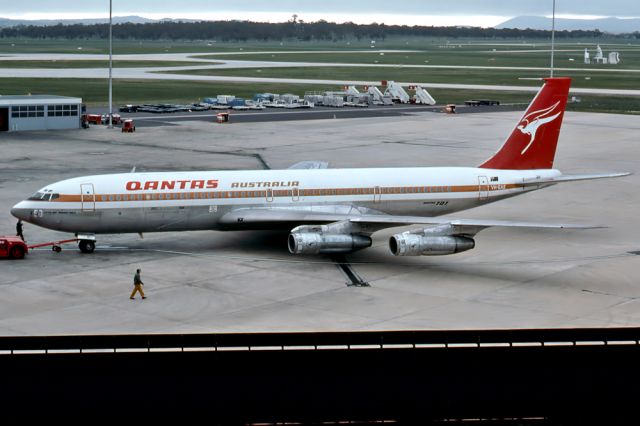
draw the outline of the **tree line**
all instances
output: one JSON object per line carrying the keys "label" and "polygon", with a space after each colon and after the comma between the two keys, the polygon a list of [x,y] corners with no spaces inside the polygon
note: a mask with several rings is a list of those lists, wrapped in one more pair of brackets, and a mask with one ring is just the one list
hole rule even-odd
{"label": "tree line", "polygon": [[[377,24],[362,25],[348,22],[339,24],[322,20],[315,22],[305,22],[294,18],[290,21],[281,23],[269,23],[245,21],[205,21],[197,22],[165,21],[150,23],[120,23],[113,26],[113,37],[119,39],[152,40],[175,40],[270,41],[296,40],[305,41],[336,41],[353,39],[362,40],[383,40],[387,37],[398,36],[420,36],[454,38],[497,38],[548,39],[551,31],[530,29],[502,29],[471,27],[408,26]],[[22,25],[0,29],[0,38],[79,39],[102,39],[108,37],[108,24],[73,24],[69,25],[60,24],[51,26]],[[576,30],[572,31],[556,31],[556,38],[599,38],[612,36],[597,30]],[[640,32],[624,36],[630,38],[639,38]]]}

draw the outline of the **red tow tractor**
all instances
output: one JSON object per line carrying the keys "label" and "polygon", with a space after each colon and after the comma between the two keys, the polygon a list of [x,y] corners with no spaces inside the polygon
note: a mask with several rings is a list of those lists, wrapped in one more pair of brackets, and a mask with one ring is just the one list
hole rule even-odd
{"label": "red tow tractor", "polygon": [[43,243],[32,245],[28,245],[20,238],[16,236],[0,236],[0,258],[21,259],[29,252],[29,249],[51,246],[52,250],[57,253],[62,251],[61,245],[63,244],[81,241],[77,238],[57,241]]}

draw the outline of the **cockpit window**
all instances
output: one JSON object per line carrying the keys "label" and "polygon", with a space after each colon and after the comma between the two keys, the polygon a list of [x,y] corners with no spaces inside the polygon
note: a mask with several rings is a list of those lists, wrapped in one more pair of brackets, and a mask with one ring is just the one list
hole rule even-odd
{"label": "cockpit window", "polygon": [[58,193],[54,193],[48,192],[47,193],[41,192],[36,192],[35,194],[31,195],[28,199],[28,200],[35,201],[52,201],[56,199],[60,196]]}
{"label": "cockpit window", "polygon": [[28,200],[35,201],[42,201],[47,194],[40,192],[36,192],[36,193],[29,197]]}

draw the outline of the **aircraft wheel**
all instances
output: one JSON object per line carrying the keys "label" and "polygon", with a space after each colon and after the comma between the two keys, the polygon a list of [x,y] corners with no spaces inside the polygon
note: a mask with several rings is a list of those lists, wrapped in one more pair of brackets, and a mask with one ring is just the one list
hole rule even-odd
{"label": "aircraft wheel", "polygon": [[78,245],[79,245],[80,252],[89,254],[94,252],[95,248],[95,242],[91,240],[81,240]]}
{"label": "aircraft wheel", "polygon": [[57,252],[55,253],[60,253],[62,249],[61,247],[57,245],[53,245],[52,247],[52,251]]}

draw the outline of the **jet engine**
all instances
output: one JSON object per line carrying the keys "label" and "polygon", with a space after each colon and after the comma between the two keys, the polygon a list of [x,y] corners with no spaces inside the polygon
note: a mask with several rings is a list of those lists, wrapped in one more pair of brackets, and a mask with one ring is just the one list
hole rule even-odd
{"label": "jet engine", "polygon": [[372,240],[368,236],[345,234],[327,234],[319,232],[291,232],[288,238],[288,247],[291,254],[324,254],[347,253],[372,246]]}
{"label": "jet engine", "polygon": [[444,255],[453,254],[469,250],[474,248],[475,242],[473,238],[462,236],[455,236],[447,235],[443,236],[431,235],[424,235],[408,232],[397,234],[390,237],[389,244],[390,251],[396,256]]}

